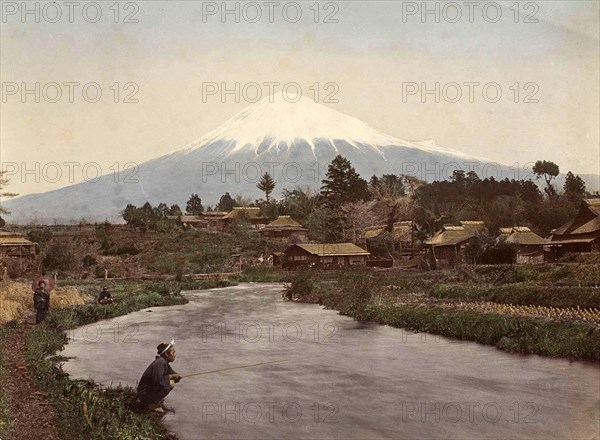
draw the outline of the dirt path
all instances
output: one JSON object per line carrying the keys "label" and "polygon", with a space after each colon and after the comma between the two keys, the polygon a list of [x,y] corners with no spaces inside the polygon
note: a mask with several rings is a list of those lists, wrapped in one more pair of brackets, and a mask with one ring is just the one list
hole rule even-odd
{"label": "dirt path", "polygon": [[6,338],[5,352],[7,364],[6,379],[6,386],[9,395],[11,407],[11,413],[15,418],[12,435],[15,440],[57,440],[58,437],[54,429],[54,409],[43,392],[40,391],[28,374],[25,364],[25,353],[26,347],[25,343],[27,336],[34,326],[35,318],[33,312],[26,314],[20,322],[18,327],[10,331]]}

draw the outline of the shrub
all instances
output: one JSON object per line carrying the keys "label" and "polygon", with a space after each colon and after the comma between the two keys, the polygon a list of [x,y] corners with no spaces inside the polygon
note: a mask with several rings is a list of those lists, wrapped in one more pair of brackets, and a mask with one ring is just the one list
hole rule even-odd
{"label": "shrub", "polygon": [[72,269],[74,262],[74,256],[69,247],[59,243],[55,243],[49,247],[43,259],[42,263],[44,270],[53,270],[68,271]]}
{"label": "shrub", "polygon": [[313,292],[314,285],[312,273],[308,270],[304,270],[297,273],[292,279],[291,283],[287,286],[285,288],[283,292],[283,297],[291,301],[294,300],[302,300],[310,297]]}
{"label": "shrub", "polygon": [[49,242],[52,237],[52,231],[46,227],[36,228],[28,232],[27,236],[30,241],[37,243],[43,248]]}
{"label": "shrub", "polygon": [[90,267],[96,264],[96,260],[93,256],[89,255],[87,255],[82,259],[82,263],[83,267]]}

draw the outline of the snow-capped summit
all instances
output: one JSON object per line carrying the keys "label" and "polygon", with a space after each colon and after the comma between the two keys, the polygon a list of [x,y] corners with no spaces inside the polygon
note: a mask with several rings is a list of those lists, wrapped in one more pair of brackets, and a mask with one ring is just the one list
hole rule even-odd
{"label": "snow-capped summit", "polygon": [[337,151],[337,145],[343,143],[358,148],[368,148],[373,149],[383,156],[381,147],[390,146],[407,147],[429,152],[465,156],[461,153],[435,144],[433,140],[411,142],[381,133],[360,120],[337,111],[322,104],[316,103],[309,97],[288,93],[286,94],[280,91],[266,97],[241,111],[217,128],[191,144],[187,147],[190,151],[205,148],[216,143],[224,143],[228,145],[228,155],[244,151],[252,151],[258,155],[276,150],[281,151],[283,145],[290,147],[302,141],[310,145],[314,158],[318,156],[316,143],[328,143]]}

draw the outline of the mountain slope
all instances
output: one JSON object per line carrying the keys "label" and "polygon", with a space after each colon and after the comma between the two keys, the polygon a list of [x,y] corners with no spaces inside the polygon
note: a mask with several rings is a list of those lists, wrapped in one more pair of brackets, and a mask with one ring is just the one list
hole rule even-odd
{"label": "mountain slope", "polygon": [[206,205],[214,205],[225,191],[257,198],[263,195],[255,186],[263,172],[269,172],[277,183],[275,195],[285,188],[291,189],[298,185],[319,188],[329,163],[338,153],[348,158],[364,178],[385,173],[410,174],[429,181],[445,179],[455,168],[467,169],[477,163],[475,170],[482,177],[513,178],[515,172],[504,166],[488,165],[490,161],[437,145],[432,141],[407,141],[380,133],[361,121],[314,102],[308,98],[276,94],[250,106],[198,140],[177,151],[142,164],[129,181],[115,182],[114,176],[107,175],[94,182],[84,182],[46,193],[22,196],[6,202],[5,206],[12,211],[9,221],[28,222],[36,219],[41,222],[62,222],[82,218],[99,221],[106,219],[114,221],[120,219],[120,213],[129,202],[138,205],[148,201],[154,204],[162,202],[184,206],[191,193],[198,193]]}

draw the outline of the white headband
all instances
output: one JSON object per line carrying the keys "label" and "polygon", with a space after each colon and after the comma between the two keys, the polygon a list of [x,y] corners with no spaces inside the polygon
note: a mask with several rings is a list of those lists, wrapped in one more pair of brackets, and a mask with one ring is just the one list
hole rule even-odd
{"label": "white headband", "polygon": [[158,354],[161,355],[165,353],[171,349],[173,347],[174,347],[175,342],[173,338],[171,341],[163,351]]}

